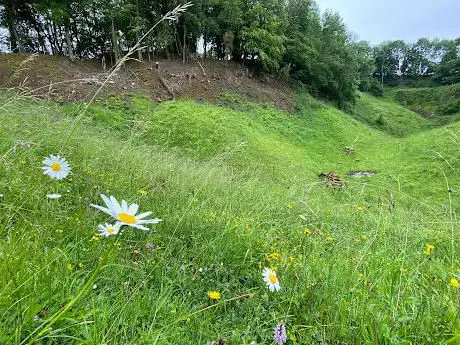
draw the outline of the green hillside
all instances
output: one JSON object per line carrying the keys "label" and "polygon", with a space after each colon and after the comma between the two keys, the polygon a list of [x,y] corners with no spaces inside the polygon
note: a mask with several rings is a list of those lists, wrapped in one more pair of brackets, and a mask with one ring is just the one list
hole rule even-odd
{"label": "green hillside", "polygon": [[398,102],[402,105],[412,110],[433,121],[435,125],[443,125],[457,121],[460,115],[460,84],[456,84],[452,85],[424,88],[396,88],[388,89],[386,92],[390,97]]}
{"label": "green hillside", "polygon": [[394,136],[403,137],[420,131],[428,126],[429,122],[418,114],[390,100],[380,98],[376,98],[364,93],[361,93],[351,114],[357,119],[370,126],[386,132]]}
{"label": "green hillside", "polygon": [[[426,120],[392,102],[361,95],[354,118],[330,106],[299,96],[296,112],[290,113],[236,99],[222,107],[181,100],[157,104],[143,97],[113,97],[90,106],[83,117],[76,116],[81,105],[61,105],[4,95],[1,101],[0,146],[3,153],[0,180],[0,259],[0,344],[126,344],[217,344],[221,338],[228,344],[272,344],[274,325],[283,320],[287,327],[290,344],[436,344],[459,341],[458,292],[454,284],[459,273],[457,208],[460,188],[458,143],[459,125],[424,131]],[[140,204],[140,210],[165,221],[147,232],[129,228],[120,236],[105,238],[94,237],[98,225],[110,219],[89,205],[102,203],[99,192]],[[57,183],[41,173],[42,157],[58,153],[70,161],[73,175]],[[282,289],[270,293],[261,277],[264,266],[277,270]],[[318,174],[334,171],[342,177],[344,189],[328,188]],[[373,170],[376,176],[361,178],[346,176],[350,171]],[[206,293],[216,289],[223,297],[211,302]],[[381,116],[386,121],[384,129],[371,123]],[[63,194],[59,200],[46,199],[48,193]],[[345,147],[354,147],[354,154],[344,154]]]}

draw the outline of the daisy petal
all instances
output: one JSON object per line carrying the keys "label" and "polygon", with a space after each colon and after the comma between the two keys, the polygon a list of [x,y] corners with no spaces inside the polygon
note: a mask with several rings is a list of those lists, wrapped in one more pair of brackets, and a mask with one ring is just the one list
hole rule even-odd
{"label": "daisy petal", "polygon": [[134,225],[129,225],[131,226],[144,231],[149,231],[150,229],[146,227],[139,224],[132,224]]}
{"label": "daisy petal", "polygon": [[152,212],[150,211],[146,212],[140,214],[136,216],[137,220],[138,218],[139,220],[144,218],[152,214]]}
{"label": "daisy petal", "polygon": [[112,204],[108,197],[106,195],[102,194],[100,194],[101,198],[102,198],[106,205],[106,206],[110,208],[111,203]]}
{"label": "daisy petal", "polygon": [[[128,214],[132,214],[132,215],[136,214],[139,208],[139,205],[135,203],[134,203],[130,205],[128,209]],[[136,216],[136,218],[140,219],[139,216]]]}
{"label": "daisy petal", "polygon": [[122,211],[129,214],[128,210],[128,206],[126,201],[124,200],[122,200],[121,205],[121,207]]}
{"label": "daisy petal", "polygon": [[111,211],[107,208],[97,205],[93,204],[91,204],[89,205],[97,209],[98,209],[103,212],[107,214],[112,215]]}
{"label": "daisy petal", "polygon": [[136,223],[138,224],[157,224],[163,221],[164,220],[160,219],[154,218],[156,219],[140,220]]}
{"label": "daisy petal", "polygon": [[118,212],[121,208],[120,204],[119,203],[115,198],[114,196],[110,196],[110,201],[113,206],[113,209],[117,211]]}

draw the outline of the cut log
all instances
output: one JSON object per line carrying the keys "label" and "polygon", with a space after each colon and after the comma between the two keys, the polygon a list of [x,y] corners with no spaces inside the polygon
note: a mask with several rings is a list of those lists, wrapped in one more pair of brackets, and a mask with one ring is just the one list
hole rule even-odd
{"label": "cut log", "polygon": [[175,95],[173,90],[168,84],[164,78],[162,78],[159,74],[158,77],[161,83],[165,88],[173,99],[175,98]]}

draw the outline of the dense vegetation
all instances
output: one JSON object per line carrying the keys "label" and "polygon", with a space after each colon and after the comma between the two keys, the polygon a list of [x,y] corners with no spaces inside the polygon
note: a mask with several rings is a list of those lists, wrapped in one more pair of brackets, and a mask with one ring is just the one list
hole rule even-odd
{"label": "dense vegetation", "polygon": [[[415,134],[407,138],[396,138],[366,126],[334,108],[309,99],[299,99],[297,112],[289,114],[234,98],[232,109],[186,101],[175,101],[158,104],[143,98],[115,96],[92,105],[69,139],[69,130],[75,123],[76,105],[61,105],[3,96],[1,101],[0,142],[1,151],[0,198],[0,344],[217,344],[272,344],[274,326],[282,319],[286,325],[290,344],[437,344],[456,343],[460,336],[458,311],[459,245],[458,220],[458,147],[452,144],[458,136],[459,125]],[[140,203],[142,212],[150,210],[165,221],[146,233],[132,228],[119,237],[97,238],[97,225],[108,218],[89,206],[100,201],[99,192]],[[391,102],[368,96],[361,106],[361,119],[374,118],[376,109],[388,109],[387,115],[399,113],[399,130],[411,134],[414,115]],[[39,169],[43,157],[58,151],[69,160],[73,174],[63,181],[51,181]],[[277,270],[282,290],[270,294],[261,278],[262,268],[270,266]],[[346,185],[343,189],[328,188],[318,176],[319,172],[338,171]],[[377,170],[375,177],[358,179],[345,176],[351,170]],[[210,302],[207,293],[215,289],[222,294],[220,300]],[[45,198],[49,192],[63,195],[57,200]],[[354,146],[353,155],[344,155],[345,146]],[[71,300],[75,302],[63,315],[58,314]],[[52,327],[32,341],[53,320]]]}
{"label": "dense vegetation", "polygon": [[[240,61],[257,73],[272,73],[305,87],[310,93],[344,106],[355,101],[355,107],[347,114],[306,94],[302,88],[294,111],[289,113],[230,94],[220,95],[220,106],[185,100],[158,102],[140,96],[111,94],[87,103],[59,104],[2,91],[0,95],[0,293],[0,344],[24,345],[109,344],[273,344],[273,327],[281,322],[287,326],[287,344],[454,344],[460,342],[460,274],[458,218],[460,183],[459,124],[432,129],[460,115],[459,85],[448,85],[460,81],[460,40],[420,40],[413,45],[394,40],[376,47],[352,40],[338,13],[320,13],[314,0],[198,0],[175,20],[164,20],[146,37],[136,55],[139,60],[173,56],[193,60],[201,47],[205,58]],[[9,33],[11,51],[63,55],[72,59],[103,58],[109,65],[117,62],[178,2],[170,0],[0,0],[0,20]],[[89,205],[100,204],[101,193],[140,204],[141,211],[164,220],[146,232],[124,228],[123,234],[105,238],[96,232],[109,218]],[[44,157],[58,153],[70,161],[71,174],[63,180],[50,180],[40,169]],[[270,293],[261,277],[265,266],[277,271],[282,290]],[[447,85],[434,88],[393,88],[386,99],[361,93],[357,89],[381,96],[384,84]],[[333,171],[342,178],[341,188],[331,188],[320,175]],[[353,177],[353,171],[376,174],[370,177]]]}

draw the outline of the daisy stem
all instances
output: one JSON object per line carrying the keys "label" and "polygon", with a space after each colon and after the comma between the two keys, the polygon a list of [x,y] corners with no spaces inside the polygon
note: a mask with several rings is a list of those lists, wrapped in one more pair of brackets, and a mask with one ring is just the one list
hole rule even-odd
{"label": "daisy stem", "polygon": [[[66,314],[69,309],[73,307],[85,294],[90,288],[96,279],[98,274],[104,266],[106,260],[118,243],[119,239],[118,235],[116,240],[108,250],[105,256],[100,257],[99,262],[97,267],[86,283],[83,287],[74,298],[70,300],[67,304],[62,310],[57,312],[51,317],[49,322],[44,325],[43,329],[28,342],[27,345],[32,345],[48,331],[60,318]],[[37,328],[33,333],[20,344],[22,344],[40,328]]]}

